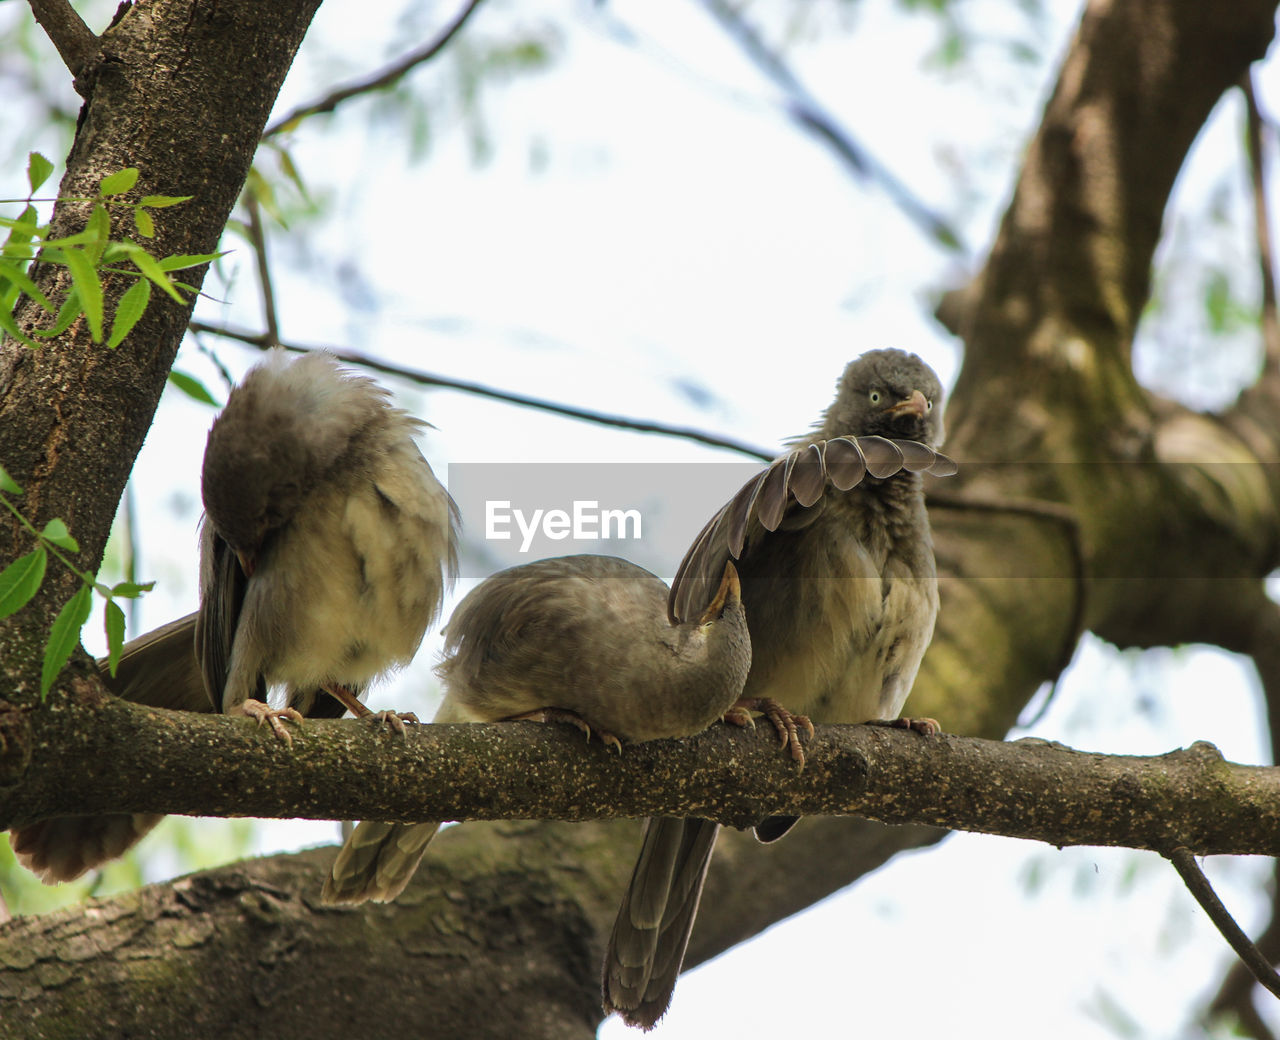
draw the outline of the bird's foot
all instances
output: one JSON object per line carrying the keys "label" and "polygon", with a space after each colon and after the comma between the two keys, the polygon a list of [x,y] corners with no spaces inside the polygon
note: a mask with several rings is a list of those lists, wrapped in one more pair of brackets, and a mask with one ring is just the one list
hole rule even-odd
{"label": "bird's foot", "polygon": [[791,756],[803,770],[805,757],[799,731],[802,727],[811,740],[816,732],[808,716],[792,713],[772,697],[740,698],[722,717],[725,722],[742,727],[755,725],[752,710],[761,713],[774,725],[782,749],[790,748]]}
{"label": "bird's foot", "polygon": [[340,684],[330,684],[323,687],[325,691],[338,700],[358,719],[372,719],[376,725],[384,725],[393,732],[402,736],[406,733],[406,724],[418,724],[420,721],[414,712],[399,712],[391,710],[383,710],[376,713],[366,706],[352,690]]}
{"label": "bird's foot", "polygon": [[500,721],[519,721],[558,722],[572,725],[582,731],[589,742],[593,733],[607,747],[615,747],[621,755],[623,743],[613,734],[598,727],[593,730],[591,725],[582,716],[570,710],[552,707],[546,707],[505,718]]}
{"label": "bird's foot", "polygon": [[366,708],[366,714],[362,716],[371,719],[375,726],[384,725],[392,732],[401,736],[405,736],[407,725],[418,725],[420,721],[414,712],[400,712],[392,710],[383,710],[375,713]]}
{"label": "bird's foot", "polygon": [[926,717],[922,718],[904,718],[881,720],[871,720],[866,724],[907,729],[927,736],[934,735],[942,732],[940,724],[934,719]]}
{"label": "bird's foot", "polygon": [[232,710],[256,720],[260,727],[264,722],[269,723],[276,737],[291,746],[293,737],[281,720],[286,719],[296,724],[303,723],[303,716],[293,708],[273,709],[263,702],[253,699],[248,699]]}

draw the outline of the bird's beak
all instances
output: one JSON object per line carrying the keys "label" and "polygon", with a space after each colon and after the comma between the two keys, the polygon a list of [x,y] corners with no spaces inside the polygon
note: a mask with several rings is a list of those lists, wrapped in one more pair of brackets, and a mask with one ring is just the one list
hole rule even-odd
{"label": "bird's beak", "polygon": [[254,573],[256,562],[254,554],[244,550],[235,550],[237,558],[246,577],[251,577]]}
{"label": "bird's beak", "polygon": [[736,570],[731,562],[726,562],[725,570],[715,597],[699,618],[699,625],[707,625],[718,619],[730,599],[739,600],[741,596],[740,582]]}
{"label": "bird's beak", "polygon": [[913,413],[922,418],[924,417],[928,410],[928,402],[922,392],[916,388],[908,398],[886,409],[887,413],[895,417],[909,413]]}

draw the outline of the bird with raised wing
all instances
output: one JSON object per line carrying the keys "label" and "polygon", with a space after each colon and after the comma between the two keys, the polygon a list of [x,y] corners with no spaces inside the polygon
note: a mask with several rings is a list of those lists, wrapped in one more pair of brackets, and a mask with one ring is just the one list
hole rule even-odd
{"label": "bird with raised wing", "polygon": [[[916,355],[891,349],[867,352],[849,364],[838,382],[836,397],[812,432],[752,480],[710,520],[686,554],[671,588],[669,607],[673,622],[696,612],[725,561],[736,561],[754,654],[742,699],[773,698],[821,723],[857,723],[898,718],[932,634],[938,605],[935,565],[922,485],[922,473],[954,474],[956,465],[936,450],[943,440],[942,389],[936,374]],[[602,982],[604,1007],[635,1027],[652,1028],[668,1007],[689,938],[719,826],[710,820],[660,818],[648,822],[640,854],[608,943]],[[775,840],[795,822],[793,817],[764,820],[755,829],[762,840]],[[931,720],[919,720],[915,728],[930,729]]]}

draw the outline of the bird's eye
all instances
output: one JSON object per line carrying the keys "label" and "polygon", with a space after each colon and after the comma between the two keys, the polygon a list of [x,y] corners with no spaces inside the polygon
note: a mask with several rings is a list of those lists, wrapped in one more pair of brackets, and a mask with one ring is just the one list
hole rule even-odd
{"label": "bird's eye", "polygon": [[880,403],[881,399],[881,393],[877,390],[870,390],[869,397],[870,403],[874,405]]}
{"label": "bird's eye", "polygon": [[934,403],[932,399],[926,399],[926,411],[931,411]]}

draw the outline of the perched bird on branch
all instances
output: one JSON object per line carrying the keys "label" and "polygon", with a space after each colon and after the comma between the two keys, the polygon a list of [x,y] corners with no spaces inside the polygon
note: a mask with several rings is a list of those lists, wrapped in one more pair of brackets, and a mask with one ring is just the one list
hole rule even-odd
{"label": "perched bird on branch", "polygon": [[[201,533],[200,610],[127,643],[114,679],[99,662],[105,684],[117,695],[138,703],[181,710],[241,713],[269,722],[281,740],[292,741],[283,720],[372,714],[359,700],[372,680],[409,662],[437,613],[456,568],[456,508],[412,439],[424,424],[391,405],[388,392],[370,379],[345,371],[332,356],[317,352],[291,362],[277,349],[246,375],[213,425],[204,458],[202,488],[206,514]],[[162,818],[148,813],[54,819],[19,829],[9,836],[20,861],[48,883],[70,880],[126,851]],[[270,686],[286,687],[286,707],[274,710],[264,703]],[[400,715],[386,713],[392,727],[404,727]]]}
{"label": "perched bird on branch", "polygon": [[[437,669],[446,693],[435,722],[558,721],[571,723],[611,745],[698,733],[729,713],[733,722],[745,719],[735,711],[751,661],[751,651],[735,567],[726,560],[706,602],[686,620],[672,623],[666,614],[667,585],[653,574],[627,561],[608,556],[580,555],[542,560],[508,569],[486,579],[459,604],[446,626],[445,657]],[[367,821],[357,827],[339,853],[322,893],[326,903],[394,900],[412,876],[440,822],[402,824]],[[787,713],[779,707],[770,717],[785,729]]]}
{"label": "perched bird on branch", "polygon": [[[935,450],[943,442],[942,387],[935,373],[915,355],[894,349],[862,354],[844,369],[835,399],[813,431],[747,485],[706,525],[685,556],[669,594],[670,619],[676,623],[699,612],[725,562],[736,561],[754,656],[742,698],[774,698],[824,724],[897,720],[933,631],[938,604],[935,566],[920,474],[953,474],[955,465]],[[684,955],[718,830],[716,822],[658,817],[648,822],[640,854],[608,944],[602,980],[604,1009],[618,1012],[627,1024],[650,1029],[667,1010]],[[796,820],[774,817],[756,826],[761,841],[777,839]],[[937,728],[930,720],[919,720],[916,729]]]}
{"label": "perched bird on branch", "polygon": [[[370,379],[344,371],[333,356],[314,352],[289,363],[283,351],[273,351],[234,389],[209,434],[202,472],[202,493],[206,514],[201,534],[200,603],[195,635],[196,653],[215,707],[267,721],[282,739],[292,739],[282,720],[370,714],[360,700],[367,683],[409,662],[439,610],[445,589],[456,571],[456,508],[412,439],[424,424],[391,405],[388,392]],[[286,686],[286,706],[276,710],[264,703],[269,686]]]}

